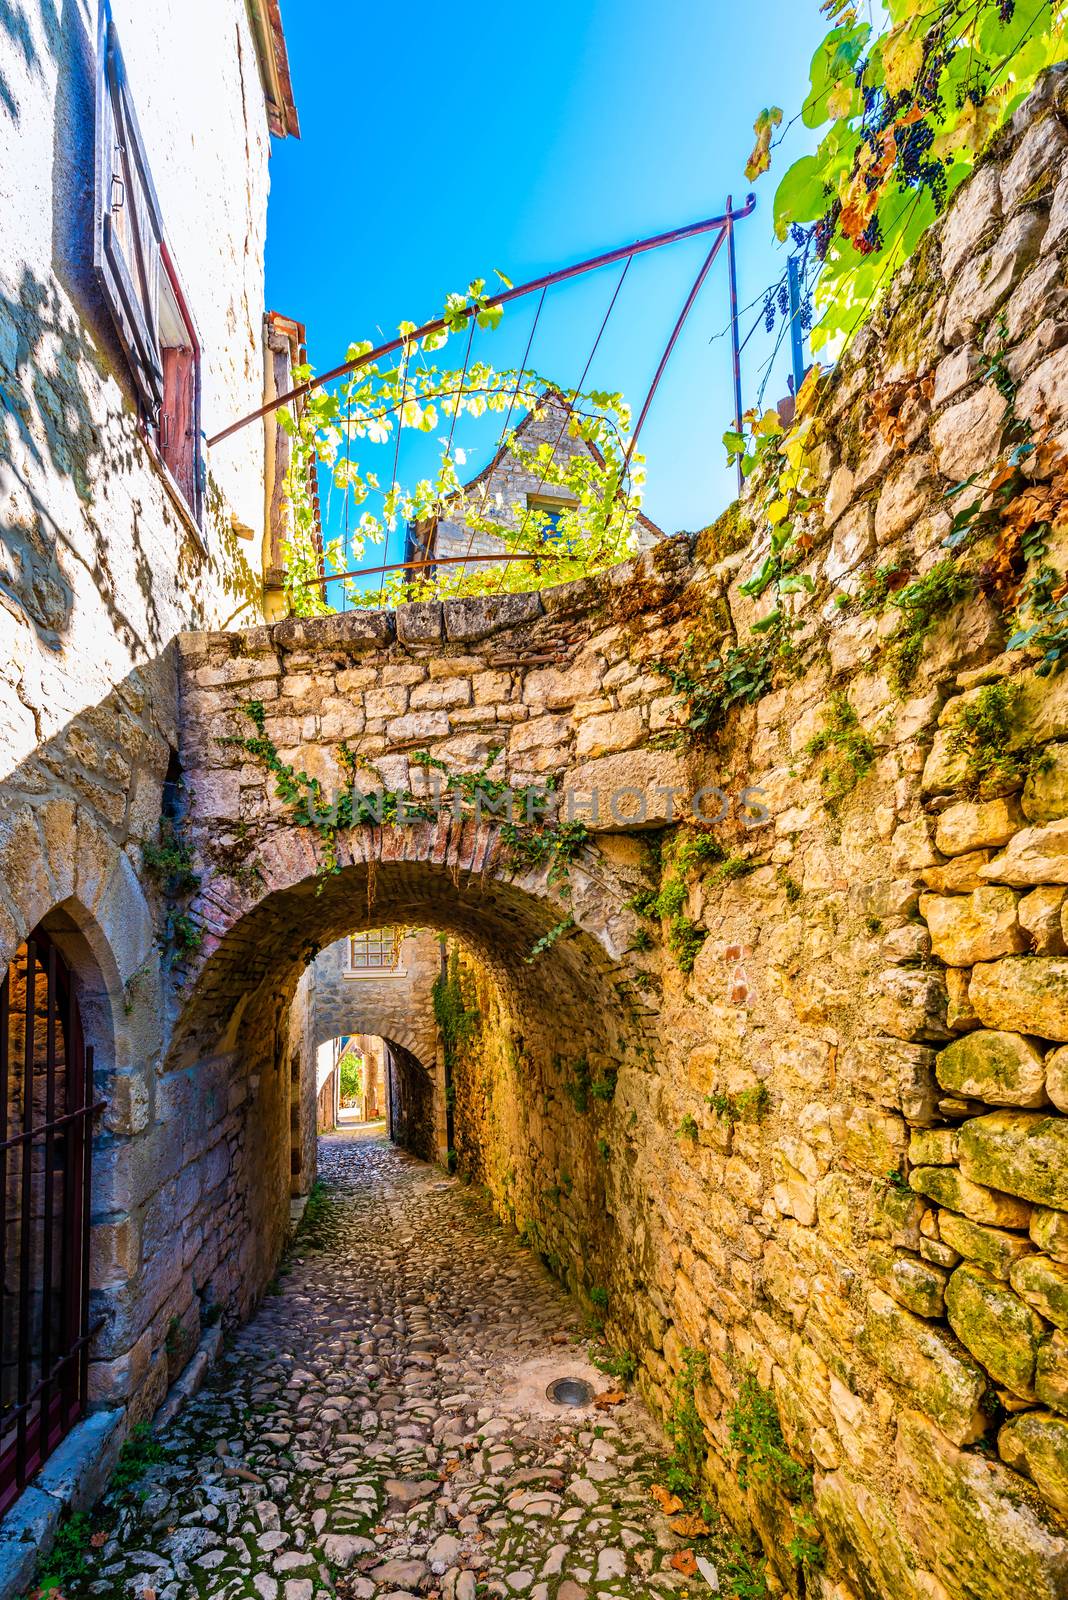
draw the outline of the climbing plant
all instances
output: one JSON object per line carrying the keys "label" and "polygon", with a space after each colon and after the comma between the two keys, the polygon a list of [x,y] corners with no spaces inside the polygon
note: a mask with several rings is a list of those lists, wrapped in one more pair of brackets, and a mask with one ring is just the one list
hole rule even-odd
{"label": "climbing plant", "polygon": [[[790,236],[815,282],[812,347],[836,355],[970,171],[987,144],[1032,87],[1040,71],[1065,57],[1068,4],[1055,0],[885,0],[883,26],[875,26],[869,9],[852,0],[823,0],[830,27],[813,55],[808,96],[792,121],[822,132],[816,150],[794,162],[781,178],[774,198],[774,224],[780,241]],[[748,175],[754,179],[772,166],[774,145],[785,135],[780,109],[774,106],[760,113]]]}
{"label": "climbing plant", "polygon": [[[346,533],[328,541],[322,554],[324,574],[341,571],[343,556],[361,560],[368,544],[381,545],[398,524],[418,524],[443,513],[465,524],[473,540],[483,534],[501,542],[507,553],[545,549],[545,570],[528,563],[444,567],[416,577],[396,572],[372,590],[341,582],[349,604],[394,604],[431,597],[529,589],[547,576],[555,584],[617,562],[633,551],[644,478],[643,460],[630,446],[631,411],[618,391],[564,389],[532,368],[500,369],[470,356],[474,331],[490,331],[501,322],[503,308],[490,305],[484,279],[446,298],[444,331],[415,339],[415,324],[401,323],[402,348],[394,363],[364,362],[334,387],[309,391],[296,415],[280,409],[278,420],[293,442],[287,485],[292,531],[285,553],[290,605],[300,615],[329,611],[321,578],[314,494],[320,464],[327,469],[331,486],[345,497]],[[484,479],[465,488],[459,475],[468,458],[455,433],[460,417],[504,416],[500,442],[514,460],[563,502],[558,516],[528,506],[524,498],[512,505],[498,505]],[[400,435],[405,428],[434,439],[439,447],[435,471],[409,485],[398,478]],[[517,424],[552,398],[562,418],[558,442],[525,443]],[[461,367],[441,365],[428,358],[465,334],[466,355]],[[374,346],[368,341],[349,346],[347,361],[360,361]],[[295,383],[313,379],[311,366],[294,368]]]}

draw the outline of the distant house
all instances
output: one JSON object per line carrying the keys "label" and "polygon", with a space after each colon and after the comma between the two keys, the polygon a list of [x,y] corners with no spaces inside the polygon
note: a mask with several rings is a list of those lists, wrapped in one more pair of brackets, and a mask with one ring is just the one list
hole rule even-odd
{"label": "distant house", "polygon": [[[505,542],[477,527],[477,517],[486,517],[512,530],[529,532],[529,549],[539,542],[550,543],[558,517],[578,502],[523,463],[507,444],[502,444],[487,465],[463,487],[463,499],[447,503],[444,513],[409,527],[405,560],[438,560],[506,554]],[[549,389],[520,422],[513,435],[529,453],[545,442],[552,448],[552,462],[563,467],[576,455],[585,455],[602,466],[605,460],[595,445],[572,435],[568,428],[569,407],[559,392]],[[645,549],[664,537],[663,530],[640,512],[636,518],[638,549]],[[532,512],[542,513],[538,519],[527,519]],[[471,512],[476,513],[475,526],[468,519]]]}

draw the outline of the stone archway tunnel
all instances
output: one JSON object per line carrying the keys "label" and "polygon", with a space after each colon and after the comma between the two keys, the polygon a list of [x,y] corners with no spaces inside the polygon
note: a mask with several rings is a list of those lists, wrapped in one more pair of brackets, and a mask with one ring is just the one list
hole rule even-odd
{"label": "stone archway tunnel", "polygon": [[[820,390],[803,457],[811,477],[792,571],[776,569],[762,473],[721,520],[596,578],[536,595],[416,605],[183,637],[4,780],[0,933],[8,959],[41,927],[69,961],[95,1047],[102,1113],[93,1171],[91,1396],[131,1421],[152,1415],[219,1315],[242,1333],[219,1470],[267,1478],[307,1445],[309,1464],[291,1498],[310,1548],[329,1524],[330,1560],[355,1565],[354,1595],[433,1589],[473,1600],[475,1527],[514,1541],[515,1567],[492,1572],[498,1590],[553,1600],[676,1590],[692,1581],[677,1530],[650,1527],[630,1488],[652,1464],[628,1429],[575,1434],[564,1465],[499,1439],[497,1408],[535,1406],[509,1389],[497,1358],[585,1330],[674,1434],[675,1476],[749,1542],[720,1547],[723,1577],[762,1550],[769,1592],[821,1600],[1061,1600],[1068,1585],[1068,873],[1068,676],[1018,639],[1016,612],[1064,562],[1061,494],[1068,413],[1065,75],[1052,72],[1014,117]],[[458,1174],[473,1192],[385,1147],[330,1146],[323,1162],[338,1187],[291,1256],[292,1286],[264,1299],[289,1233],[295,1137],[309,1052],[293,1032],[293,1001],[310,961],[335,940],[388,924],[444,937],[431,1036]],[[1051,508],[1043,543],[948,545],[947,493],[996,461],[1010,386],[1015,418],[1039,439],[1027,492]],[[183,776],[184,887],[159,886],[143,855],[172,762]],[[562,1529],[581,1503],[618,1532],[570,1557],[533,1536],[539,1517]],[[315,1600],[319,1567],[257,1567],[265,1600]],[[379,1514],[398,1527],[410,1499],[416,1533],[377,1567]],[[316,1490],[336,1468],[357,1486],[317,1523]],[[255,1536],[280,1549],[277,1507],[263,1511]],[[244,1407],[272,1418],[253,1440]],[[378,1180],[398,1209],[374,1213]],[[479,1193],[511,1237],[473,1208]],[[623,1484],[607,1508],[596,1483]]]}

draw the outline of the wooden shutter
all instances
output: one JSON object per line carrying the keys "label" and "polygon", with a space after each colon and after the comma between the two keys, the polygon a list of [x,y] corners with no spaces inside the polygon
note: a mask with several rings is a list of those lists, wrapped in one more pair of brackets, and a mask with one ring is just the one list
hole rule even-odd
{"label": "wooden shutter", "polygon": [[145,410],[154,418],[164,399],[164,376],[160,360],[157,327],[158,282],[163,234],[162,220],[128,86],[124,62],[106,0],[101,7],[98,46],[94,266]]}
{"label": "wooden shutter", "polygon": [[165,347],[162,351],[164,394],[159,427],[160,450],[164,460],[189,506],[195,511],[198,500],[197,465],[197,439],[196,352],[191,346]]}

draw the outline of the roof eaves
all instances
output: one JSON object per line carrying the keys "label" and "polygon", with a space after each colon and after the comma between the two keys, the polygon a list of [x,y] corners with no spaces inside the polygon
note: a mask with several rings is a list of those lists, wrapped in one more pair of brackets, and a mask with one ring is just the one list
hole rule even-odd
{"label": "roof eaves", "polygon": [[270,130],[277,137],[300,137],[299,119],[295,105],[287,48],[280,9],[280,0],[247,0],[260,69]]}

